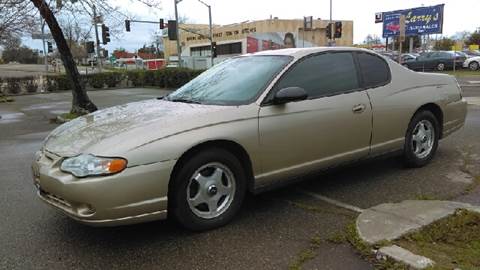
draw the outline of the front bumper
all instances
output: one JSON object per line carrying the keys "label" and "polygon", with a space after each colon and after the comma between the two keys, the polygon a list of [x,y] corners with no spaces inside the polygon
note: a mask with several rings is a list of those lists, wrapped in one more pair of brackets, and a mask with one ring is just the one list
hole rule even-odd
{"label": "front bumper", "polygon": [[168,161],[139,166],[129,167],[120,173],[109,176],[81,178],[77,178],[67,173],[62,172],[59,167],[63,159],[55,154],[44,151],[36,154],[35,160],[32,166],[34,178],[34,183],[38,191],[38,195],[42,201],[60,210],[72,218],[86,224],[97,226],[113,226],[137,223],[167,218],[167,204],[168,184],[175,161]]}

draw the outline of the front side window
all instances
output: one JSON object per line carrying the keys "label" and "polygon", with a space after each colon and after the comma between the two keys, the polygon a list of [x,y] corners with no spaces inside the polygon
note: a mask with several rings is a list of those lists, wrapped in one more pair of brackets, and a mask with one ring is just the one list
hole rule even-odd
{"label": "front side window", "polygon": [[165,98],[169,101],[218,105],[239,105],[251,103],[265,88],[271,81],[292,59],[290,56],[244,56],[233,58],[217,65],[206,71],[199,76]]}
{"label": "front side window", "polygon": [[357,76],[353,55],[349,52],[329,52],[307,57],[306,59],[301,60],[296,64],[284,75],[274,89],[279,90],[283,88],[292,87],[300,87],[306,90],[310,99],[311,98],[334,95],[352,91],[360,88]]}
{"label": "front side window", "polygon": [[362,52],[357,54],[358,60],[361,73],[363,77],[364,85],[366,88],[370,88],[379,86],[387,84],[390,80],[390,69],[388,65],[384,60],[377,56],[367,53]]}

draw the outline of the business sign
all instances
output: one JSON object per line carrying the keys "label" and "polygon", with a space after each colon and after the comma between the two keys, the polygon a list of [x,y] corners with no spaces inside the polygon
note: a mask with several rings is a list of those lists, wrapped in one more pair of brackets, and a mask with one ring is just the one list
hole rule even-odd
{"label": "business sign", "polygon": [[443,27],[443,18],[444,4],[434,6],[422,7],[404,10],[400,10],[383,13],[383,36],[384,38],[388,37],[399,36],[400,32],[400,16],[405,15],[405,32],[406,36],[433,34],[442,33]]}
{"label": "business sign", "polygon": [[379,23],[383,22],[383,13],[381,12],[377,12],[379,13],[375,13],[375,23]]}

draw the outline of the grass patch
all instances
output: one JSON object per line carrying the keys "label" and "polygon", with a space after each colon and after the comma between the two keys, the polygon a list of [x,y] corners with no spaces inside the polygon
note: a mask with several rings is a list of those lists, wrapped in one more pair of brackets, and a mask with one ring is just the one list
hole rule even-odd
{"label": "grass patch", "polygon": [[315,253],[314,250],[310,249],[308,249],[301,252],[289,266],[289,270],[301,270],[304,263],[314,258],[315,257]]}
{"label": "grass patch", "polygon": [[430,258],[436,263],[433,269],[444,270],[457,268],[464,269],[480,269],[480,214],[461,209],[450,216],[437,221],[425,227],[419,231],[408,234],[395,242],[398,245],[409,250],[414,253],[420,255]]}
{"label": "grass patch", "polygon": [[68,112],[70,113],[65,113],[60,115],[60,117],[66,120],[72,120],[80,116],[82,116],[74,113]]}
{"label": "grass patch", "polygon": [[373,251],[378,249],[383,246],[391,245],[390,241],[384,241],[371,245],[363,241],[358,234],[356,227],[355,222],[353,222],[347,226],[345,230],[345,240],[349,243],[355,248],[362,258],[368,261],[374,265],[375,269],[382,270],[405,270],[409,269],[407,265],[397,262],[389,258],[383,259],[380,260],[376,258],[376,255]]}
{"label": "grass patch", "polygon": [[14,102],[16,100],[12,97],[6,96],[0,96],[0,103]]}
{"label": "grass patch", "polygon": [[452,75],[457,77],[474,76],[480,76],[480,71],[464,70],[457,70],[454,72],[453,70],[450,70],[446,71],[439,72],[437,73],[442,73]]}

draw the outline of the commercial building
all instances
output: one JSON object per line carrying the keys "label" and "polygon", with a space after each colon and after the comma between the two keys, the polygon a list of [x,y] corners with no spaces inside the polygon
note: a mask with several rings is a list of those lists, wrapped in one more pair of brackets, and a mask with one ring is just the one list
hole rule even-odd
{"label": "commercial building", "polygon": [[[213,30],[213,39],[217,45],[217,51],[218,57],[215,61],[217,62],[232,56],[266,50],[297,47],[305,47],[328,46],[328,41],[326,34],[326,30],[329,20],[323,20],[319,19],[313,20],[311,30],[304,30],[304,23],[303,19],[284,19],[272,18],[272,19],[253,21],[248,21],[224,26],[214,25]],[[197,68],[205,68],[209,66],[208,58],[211,56],[208,24],[204,25],[180,24],[180,42],[182,49],[182,57],[186,66]],[[348,21],[342,20],[342,31],[341,38],[334,40],[337,46],[353,46],[353,21]],[[166,35],[164,41],[165,58],[171,61],[177,60],[177,48],[176,41],[170,41]]]}

